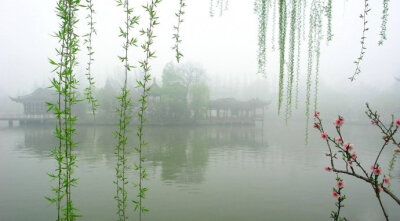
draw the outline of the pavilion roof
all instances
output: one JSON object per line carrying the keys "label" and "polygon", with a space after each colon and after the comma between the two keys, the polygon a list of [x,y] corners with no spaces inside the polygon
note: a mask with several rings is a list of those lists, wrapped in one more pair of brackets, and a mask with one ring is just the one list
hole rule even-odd
{"label": "pavilion roof", "polygon": [[43,102],[52,102],[56,100],[57,96],[57,95],[56,91],[48,89],[49,88],[38,88],[30,94],[22,96],[14,97],[10,97],[10,99],[16,102],[20,103],[24,103]]}

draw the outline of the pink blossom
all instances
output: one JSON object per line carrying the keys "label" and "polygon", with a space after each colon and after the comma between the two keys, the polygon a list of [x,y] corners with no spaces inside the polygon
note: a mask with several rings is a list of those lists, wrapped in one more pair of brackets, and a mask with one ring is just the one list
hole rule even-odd
{"label": "pink blossom", "polygon": [[345,151],[349,151],[353,150],[354,146],[355,145],[351,144],[345,143],[343,147]]}
{"label": "pink blossom", "polygon": [[339,188],[343,188],[344,186],[344,182],[342,181],[338,181],[336,186]]}
{"label": "pink blossom", "polygon": [[381,121],[378,119],[373,120],[371,121],[372,125],[379,125],[377,124]]}
{"label": "pink blossom", "polygon": [[383,180],[385,184],[389,184],[390,180],[390,177],[386,176],[385,176]]}
{"label": "pink blossom", "polygon": [[344,123],[344,118],[340,117],[339,118],[335,120],[334,125],[337,127],[341,127]]}
{"label": "pink blossom", "polygon": [[400,126],[400,119],[396,120],[396,125],[399,126]]}
{"label": "pink blossom", "polygon": [[313,127],[317,129],[321,128],[320,127],[319,123],[314,123]]}
{"label": "pink blossom", "polygon": [[341,137],[337,137],[335,140],[337,141],[335,142],[342,143],[343,141]]}
{"label": "pink blossom", "polygon": [[383,190],[382,186],[378,185],[378,191],[380,192],[384,191]]}
{"label": "pink blossom", "polygon": [[352,159],[354,159],[354,160],[358,157],[356,152],[353,152],[351,155]]}
{"label": "pink blossom", "polygon": [[321,135],[322,140],[323,139],[327,139],[328,135],[327,132],[323,132]]}
{"label": "pink blossom", "polygon": [[340,196],[340,194],[335,191],[332,191],[332,197],[335,197],[333,198],[338,199]]}
{"label": "pink blossom", "polygon": [[314,114],[314,117],[317,118],[320,116],[320,112],[316,111]]}
{"label": "pink blossom", "polygon": [[326,170],[324,171],[331,172],[332,170],[332,168],[328,167],[323,168]]}
{"label": "pink blossom", "polygon": [[375,170],[375,165],[372,165],[371,168],[372,171]]}
{"label": "pink blossom", "polygon": [[382,173],[382,169],[380,168],[375,168],[373,171],[374,175],[380,175]]}
{"label": "pink blossom", "polygon": [[353,167],[352,163],[353,162],[349,161],[347,162],[348,166]]}

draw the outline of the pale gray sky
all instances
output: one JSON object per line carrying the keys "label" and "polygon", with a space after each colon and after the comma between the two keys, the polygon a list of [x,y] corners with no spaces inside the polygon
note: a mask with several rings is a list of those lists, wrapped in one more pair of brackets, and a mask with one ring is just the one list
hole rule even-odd
{"label": "pale gray sky", "polygon": [[[400,1],[390,1],[389,19],[387,35],[388,39],[383,46],[378,46],[382,6],[382,1],[370,1],[372,10],[369,16],[370,30],[367,34],[367,53],[361,65],[362,71],[356,82],[352,83],[346,79],[355,69],[353,62],[359,53],[362,24],[358,16],[363,10],[363,0],[334,0],[333,25],[334,39],[328,46],[323,42],[321,62],[321,81],[324,86],[321,91],[333,89],[348,91],[376,88],[384,93],[384,89],[394,84],[393,75],[400,75],[400,30],[400,16],[394,13],[400,9]],[[218,77],[221,81],[230,83],[247,79],[254,80],[263,78],[256,76],[257,32],[257,17],[253,14],[253,0],[229,0],[229,10],[222,16],[209,17],[209,0],[187,0],[187,7],[183,25],[181,25],[183,60],[201,64],[212,78]],[[31,92],[35,87],[47,86],[49,78],[53,77],[47,58],[55,55],[56,40],[49,35],[58,29],[55,8],[56,0],[34,0],[1,0],[0,16],[0,93],[10,95],[20,95]],[[121,52],[121,41],[118,37],[118,27],[122,22],[122,11],[113,0],[94,0],[96,13],[95,18],[98,35],[94,37],[94,48],[95,52],[93,70],[98,86],[102,86],[107,75],[115,75],[121,67],[116,56]],[[172,34],[172,28],[176,21],[174,14],[178,5],[178,0],[164,0],[159,7],[161,25],[157,29],[156,47],[158,58],[153,61],[154,76],[160,77],[163,66],[174,58]],[[278,53],[272,53],[269,43],[268,51],[266,91],[276,93],[278,82]],[[130,59],[135,60],[143,57],[139,50],[131,51]],[[143,4],[145,0],[135,1],[137,12],[143,14],[142,8],[138,4]],[[79,33],[85,33],[85,22],[79,25]],[[85,63],[86,57],[80,56],[81,64]],[[82,72],[85,67],[81,66],[76,69]],[[85,84],[84,77],[81,82]]]}

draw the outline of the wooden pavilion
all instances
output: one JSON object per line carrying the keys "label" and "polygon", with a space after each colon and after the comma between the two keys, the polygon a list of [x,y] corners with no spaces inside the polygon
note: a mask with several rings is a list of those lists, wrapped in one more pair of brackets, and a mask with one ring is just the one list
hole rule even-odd
{"label": "wooden pavilion", "polygon": [[258,121],[263,122],[264,118],[265,109],[270,103],[263,101],[259,99],[253,99],[246,101],[239,101],[233,98],[224,98],[211,101],[207,112],[207,118],[209,122],[217,124],[254,124]]}

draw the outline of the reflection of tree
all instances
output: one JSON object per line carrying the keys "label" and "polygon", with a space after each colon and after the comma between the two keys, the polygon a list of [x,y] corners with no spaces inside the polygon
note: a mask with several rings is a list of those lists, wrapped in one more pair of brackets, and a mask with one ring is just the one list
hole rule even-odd
{"label": "reflection of tree", "polygon": [[[147,161],[152,163],[154,167],[161,167],[161,179],[166,182],[174,182],[186,184],[200,183],[204,181],[205,174],[209,161],[210,153],[221,155],[226,154],[226,151],[242,154],[239,150],[248,149],[253,150],[264,147],[262,140],[262,131],[253,127],[227,127],[222,126],[218,127],[148,127],[146,135],[149,142],[148,148],[144,149]],[[113,148],[115,140],[112,135],[113,127],[106,126],[104,127],[78,127],[76,138],[78,143],[76,150],[78,154],[78,160],[85,164],[104,163],[109,167],[113,169],[115,159],[113,152]],[[52,127],[27,127],[22,129],[25,144],[17,146],[32,153],[40,158],[48,158],[53,145],[56,145],[56,141],[52,135],[53,131]],[[135,143],[135,137],[134,133],[130,133],[131,144]],[[128,161],[132,162],[134,156],[130,156]]]}
{"label": "reflection of tree", "polygon": [[162,180],[177,180],[183,171],[183,167],[187,166],[188,157],[186,152],[188,144],[189,132],[188,128],[180,127],[171,128],[169,127],[163,127],[161,128],[149,128],[148,131],[149,148],[147,149],[145,154],[148,160],[153,161],[156,165],[160,165],[162,170],[161,174]]}
{"label": "reflection of tree", "polygon": [[161,178],[165,181],[174,181],[180,183],[199,183],[203,181],[206,168],[208,164],[210,150],[215,148],[215,151],[224,151],[222,147],[229,147],[229,151],[235,151],[237,147],[244,148],[260,148],[264,147],[262,139],[262,131],[253,127],[197,127],[193,128],[189,127],[159,127],[157,128],[149,128],[148,134],[149,146],[145,154],[148,160],[153,161],[154,165],[162,167]]}

